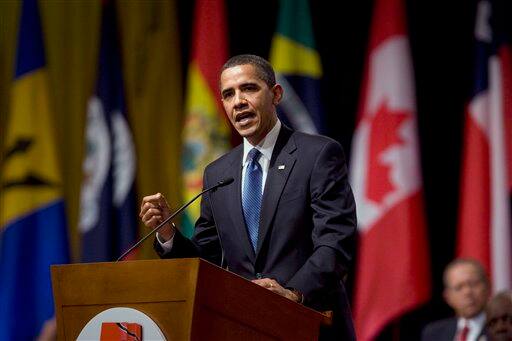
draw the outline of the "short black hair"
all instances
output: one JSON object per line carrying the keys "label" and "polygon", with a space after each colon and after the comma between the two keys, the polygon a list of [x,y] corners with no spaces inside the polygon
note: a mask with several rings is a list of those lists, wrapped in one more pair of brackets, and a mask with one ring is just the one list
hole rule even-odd
{"label": "short black hair", "polygon": [[256,71],[257,76],[267,84],[271,88],[276,85],[276,80],[275,73],[271,65],[268,61],[261,57],[256,55],[248,54],[242,54],[231,57],[223,66],[220,73],[222,74],[222,72],[229,68],[241,65],[246,65],[248,64],[254,66]]}
{"label": "short black hair", "polygon": [[477,272],[481,280],[485,283],[488,288],[490,284],[489,282],[489,278],[484,268],[480,262],[475,259],[469,258],[457,258],[451,261],[446,267],[443,274],[443,278],[444,286],[448,288],[448,282],[447,278],[448,276],[448,272],[455,267],[459,265],[465,265],[467,264],[472,265]]}

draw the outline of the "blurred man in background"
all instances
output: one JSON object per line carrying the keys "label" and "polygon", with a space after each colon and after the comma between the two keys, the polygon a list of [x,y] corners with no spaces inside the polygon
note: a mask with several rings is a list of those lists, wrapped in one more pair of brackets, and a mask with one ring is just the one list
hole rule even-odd
{"label": "blurred man in background", "polygon": [[454,340],[461,341],[475,341],[485,334],[485,326],[486,318],[484,310],[489,296],[489,280],[485,271],[481,264],[475,260],[469,259],[457,259],[448,264],[443,274],[444,290],[443,295],[446,302],[454,311],[456,316],[454,317],[434,322],[429,324],[424,328],[422,336],[422,341],[450,341]]}
{"label": "blurred man in background", "polygon": [[488,303],[486,309],[486,327],[488,339],[490,341],[512,341],[512,294],[511,290],[506,292],[501,292],[495,295]]}

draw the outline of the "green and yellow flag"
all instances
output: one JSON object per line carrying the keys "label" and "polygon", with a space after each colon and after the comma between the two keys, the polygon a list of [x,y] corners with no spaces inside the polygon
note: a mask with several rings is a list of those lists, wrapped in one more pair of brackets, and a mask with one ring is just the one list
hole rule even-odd
{"label": "green and yellow flag", "polygon": [[276,72],[277,81],[283,86],[285,95],[278,108],[278,113],[281,121],[297,130],[310,133],[325,133],[325,119],[320,96],[320,80],[322,73],[320,57],[315,48],[315,44],[308,0],[281,0],[278,18],[277,30],[273,38],[270,55],[270,61]]}

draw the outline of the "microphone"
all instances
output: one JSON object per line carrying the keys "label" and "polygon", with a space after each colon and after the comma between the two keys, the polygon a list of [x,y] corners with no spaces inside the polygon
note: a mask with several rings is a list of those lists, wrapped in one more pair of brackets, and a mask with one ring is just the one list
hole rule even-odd
{"label": "microphone", "polygon": [[148,238],[171,220],[180,213],[198,198],[204,194],[208,192],[213,191],[220,187],[223,187],[230,184],[234,181],[234,177],[230,177],[219,181],[216,185],[210,187],[204,190],[198,194],[188,202],[182,206],[172,214],[163,221],[146,235],[135,244],[122,254],[116,261],[117,262],[121,260],[125,257],[136,248],[143,242]]}

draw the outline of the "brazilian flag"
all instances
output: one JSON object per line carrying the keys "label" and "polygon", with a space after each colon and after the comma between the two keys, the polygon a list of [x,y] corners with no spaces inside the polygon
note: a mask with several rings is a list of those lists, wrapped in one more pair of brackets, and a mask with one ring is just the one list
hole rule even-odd
{"label": "brazilian flag", "polygon": [[297,130],[309,133],[325,133],[324,117],[320,95],[320,80],[322,76],[322,70],[320,58],[315,46],[310,10],[308,0],[281,0],[278,18],[277,30],[273,38],[270,54],[270,61],[276,72],[277,81],[284,87],[284,97],[277,109],[281,121]]}
{"label": "brazilian flag", "polygon": [[10,94],[10,110],[2,146],[3,158],[0,174],[0,340],[32,340],[37,336],[44,322],[52,318],[54,314],[50,275],[50,264],[67,263],[69,259],[65,210],[62,194],[62,181],[59,170],[53,128],[40,18],[36,0],[25,0],[22,5],[17,47],[15,75]]}

